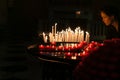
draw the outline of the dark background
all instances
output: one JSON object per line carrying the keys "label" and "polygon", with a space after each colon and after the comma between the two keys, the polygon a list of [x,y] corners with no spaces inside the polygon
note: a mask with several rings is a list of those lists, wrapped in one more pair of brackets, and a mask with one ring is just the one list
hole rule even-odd
{"label": "dark background", "polygon": [[[113,5],[119,8],[120,7],[119,2],[120,4],[120,0],[0,0],[0,80],[41,80],[41,64],[34,58],[29,55],[26,50],[29,45],[37,43],[41,41],[43,41],[38,38],[38,34],[44,31],[45,32],[51,31],[51,26],[57,21],[58,25],[57,29],[59,30],[67,28],[69,26],[73,29],[78,26],[79,26],[84,30],[90,32],[91,38],[91,40],[97,40],[95,41],[103,40],[104,38],[104,25],[100,22],[98,11],[101,6],[106,5],[108,4]],[[80,15],[74,13],[77,11],[81,11]]]}
{"label": "dark background", "polygon": [[[26,40],[30,40],[34,38],[40,32],[46,31],[45,32],[51,31],[51,27],[56,21],[58,24],[58,29],[60,30],[65,28],[69,26],[74,29],[75,27],[80,26],[85,30],[86,30],[92,33],[90,34],[93,35],[95,34],[91,32],[93,32],[95,28],[94,27],[99,24],[98,15],[98,13],[97,12],[102,5],[110,4],[115,6],[119,7],[119,0],[96,0],[98,1],[94,0],[0,0],[0,28],[1,32],[8,30],[10,31],[10,34],[12,34],[17,38],[18,36],[21,37]],[[80,9],[81,13],[80,15],[76,15],[75,12],[75,11],[79,11]]]}

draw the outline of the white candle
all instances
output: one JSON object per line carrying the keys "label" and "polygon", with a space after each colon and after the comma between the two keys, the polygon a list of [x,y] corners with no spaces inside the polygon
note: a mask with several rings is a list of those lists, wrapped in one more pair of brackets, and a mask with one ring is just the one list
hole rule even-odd
{"label": "white candle", "polygon": [[84,41],[84,31],[81,31],[81,41]]}
{"label": "white candle", "polygon": [[89,38],[90,36],[88,32],[86,32],[86,35],[85,40],[88,44],[89,42]]}
{"label": "white candle", "polygon": [[80,29],[78,32],[78,42],[80,42]]}
{"label": "white candle", "polygon": [[86,32],[85,40],[87,43],[87,39],[88,37],[87,36],[88,32]]}
{"label": "white candle", "polygon": [[45,43],[47,43],[48,37],[49,36],[45,36]]}
{"label": "white candle", "polygon": [[77,30],[75,28],[75,36],[74,34],[75,38],[75,41],[73,42],[77,42]]}
{"label": "white candle", "polygon": [[49,41],[52,42],[52,40],[51,31],[49,34]]}
{"label": "white candle", "polygon": [[45,39],[45,33],[43,31],[43,38],[44,42],[46,42]]}
{"label": "white candle", "polygon": [[55,23],[55,35],[56,33],[57,23]]}
{"label": "white candle", "polygon": [[88,32],[88,44],[90,41],[90,34]]}
{"label": "white candle", "polygon": [[55,30],[53,25],[52,27],[52,33],[53,37],[55,34],[54,30]]}

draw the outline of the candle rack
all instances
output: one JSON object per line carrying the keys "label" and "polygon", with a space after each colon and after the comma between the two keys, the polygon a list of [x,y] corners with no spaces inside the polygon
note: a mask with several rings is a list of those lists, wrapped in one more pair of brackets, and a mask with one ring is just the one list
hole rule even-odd
{"label": "candle rack", "polygon": [[50,51],[57,52],[55,51],[59,52],[57,51],[64,52],[62,51],[67,52],[79,52],[83,50],[85,46],[85,45],[89,43],[89,39],[90,37],[89,33],[82,30],[81,29],[79,26],[74,29],[76,30],[72,30],[69,26],[67,29],[59,31],[56,30],[57,26],[57,24],[56,22],[54,26],[52,26],[52,32],[44,33],[43,31],[42,36],[42,38],[44,42],[43,44],[44,48],[40,47],[39,47],[41,51]]}
{"label": "candle rack", "polygon": [[59,45],[64,46],[73,46],[78,44],[80,42],[57,42],[53,43],[55,42],[50,42],[51,45],[54,44],[52,45],[61,46]]}

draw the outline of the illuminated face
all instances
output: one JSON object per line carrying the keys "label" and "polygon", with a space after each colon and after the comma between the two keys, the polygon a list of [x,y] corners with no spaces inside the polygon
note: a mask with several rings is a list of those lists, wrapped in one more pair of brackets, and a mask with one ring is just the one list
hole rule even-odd
{"label": "illuminated face", "polygon": [[101,15],[100,13],[102,20],[106,26],[110,26],[108,25],[112,24],[113,20],[114,20],[114,16],[109,16],[103,12],[101,12]]}

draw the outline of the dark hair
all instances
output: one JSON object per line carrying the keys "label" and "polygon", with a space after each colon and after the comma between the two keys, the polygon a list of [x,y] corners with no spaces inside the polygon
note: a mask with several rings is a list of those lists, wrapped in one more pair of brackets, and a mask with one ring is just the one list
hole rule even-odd
{"label": "dark hair", "polygon": [[119,9],[117,7],[109,5],[105,5],[107,6],[103,6],[100,10],[100,13],[102,11],[108,15],[109,16],[114,16],[116,20],[119,20]]}

